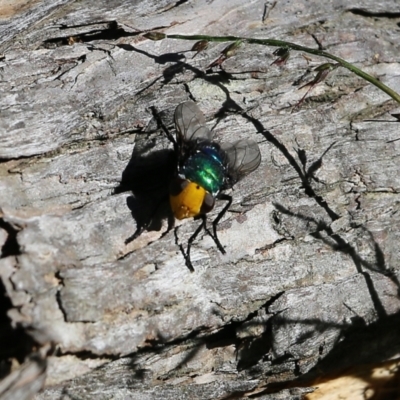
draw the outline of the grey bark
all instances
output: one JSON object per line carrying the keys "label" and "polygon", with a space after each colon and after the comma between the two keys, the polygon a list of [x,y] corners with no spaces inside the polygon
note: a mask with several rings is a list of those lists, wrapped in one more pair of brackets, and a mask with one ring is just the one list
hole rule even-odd
{"label": "grey bark", "polygon": [[[210,44],[209,49],[192,59],[191,42],[174,40],[150,41],[140,34],[153,29],[168,33],[233,35],[286,40],[310,47],[321,45],[329,52],[352,62],[400,93],[400,20],[395,1],[295,1],[267,3],[268,14],[263,22],[264,1],[125,1],[40,2],[5,13],[1,28],[0,168],[1,244],[0,274],[3,288],[2,374],[10,373],[0,385],[1,398],[72,399],[80,398],[189,399],[246,398],[252,394],[264,399],[297,399],[309,391],[315,377],[353,365],[392,358],[399,354],[400,195],[399,150],[398,105],[385,94],[341,67],[311,91],[302,105],[294,108],[308,88],[298,89],[314,77],[313,68],[327,61],[294,52],[282,68],[274,64],[273,48],[245,45],[219,69],[206,73],[207,67],[227,44]],[[165,198],[169,175],[170,145],[149,111],[155,106],[172,131],[172,114],[179,102],[195,99],[219,142],[251,137],[258,142],[263,156],[261,166],[233,188],[234,203],[218,228],[218,235],[228,254],[221,255],[210,236],[203,233],[191,249],[195,273],[188,271],[181,250],[200,222],[189,220],[173,224]],[[151,218],[150,227],[127,245],[126,239]],[[14,368],[8,368],[10,359],[19,360]],[[222,206],[217,206],[209,218],[215,217]]]}

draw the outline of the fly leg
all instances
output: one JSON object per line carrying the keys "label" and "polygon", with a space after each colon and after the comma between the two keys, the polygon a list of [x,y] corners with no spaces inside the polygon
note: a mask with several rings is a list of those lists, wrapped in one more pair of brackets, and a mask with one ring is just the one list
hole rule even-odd
{"label": "fly leg", "polygon": [[203,215],[200,217],[202,221],[198,228],[196,230],[189,239],[187,247],[186,254],[185,253],[182,245],[180,245],[180,247],[181,251],[184,256],[186,263],[186,265],[192,273],[194,270],[193,266],[191,262],[190,255],[191,246],[193,242],[201,231],[205,226],[206,221],[206,217],[207,216]]}
{"label": "fly leg", "polygon": [[143,232],[146,229],[147,225],[148,224],[146,224],[137,228],[134,234],[129,237],[125,240],[125,245],[129,244],[130,243],[139,237]]}
{"label": "fly leg", "polygon": [[220,212],[212,223],[213,229],[213,235],[211,235],[218,248],[222,254],[223,254],[227,253],[221,244],[218,238],[216,229],[219,222],[231,205],[233,200],[231,196],[226,194],[220,194],[218,197],[219,200],[224,200],[228,202],[225,206]]}

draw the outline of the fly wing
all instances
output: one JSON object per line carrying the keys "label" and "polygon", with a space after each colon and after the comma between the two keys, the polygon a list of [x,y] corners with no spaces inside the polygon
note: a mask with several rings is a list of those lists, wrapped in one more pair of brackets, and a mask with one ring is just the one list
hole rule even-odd
{"label": "fly wing", "polygon": [[198,139],[203,140],[212,140],[212,134],[210,130],[205,126],[205,119],[203,114],[197,105],[197,104],[191,101],[187,101],[178,105],[175,111],[175,123],[178,134],[180,141],[188,142],[189,141],[194,141]]}
{"label": "fly wing", "polygon": [[233,143],[223,143],[221,146],[225,153],[228,160],[226,160],[229,174],[232,182],[230,183],[235,183],[251,172],[258,168],[261,161],[261,154],[257,143],[250,139],[242,139]]}

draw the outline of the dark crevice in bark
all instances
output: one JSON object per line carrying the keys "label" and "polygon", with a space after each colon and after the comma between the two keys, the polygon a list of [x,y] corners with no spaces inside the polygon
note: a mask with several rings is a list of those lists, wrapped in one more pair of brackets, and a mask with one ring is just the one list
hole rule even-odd
{"label": "dark crevice in bark", "polygon": [[111,27],[115,27],[118,25],[117,22],[118,21],[98,21],[91,23],[79,24],[75,25],[71,25],[61,24],[59,27],[60,30],[64,30],[81,28],[85,27],[96,26],[103,24],[111,28]]}
{"label": "dark crevice in bark", "polygon": [[[85,43],[94,41],[99,40],[116,40],[125,37],[132,37],[138,35],[143,32],[127,32],[121,27],[120,27],[116,21],[106,22],[104,29],[96,29],[88,31],[87,32],[75,35],[62,36],[48,39],[43,42],[43,46],[45,48],[54,46],[57,47],[61,46],[70,45],[77,42],[81,42]],[[64,26],[59,29],[62,30],[86,26],[84,24],[79,26]],[[101,23],[86,25],[88,26],[102,24]]]}
{"label": "dark crevice in bark", "polygon": [[[44,48],[64,46],[71,45],[78,42],[85,43],[102,40],[111,41],[117,40],[126,37],[134,37],[142,34],[148,31],[138,30],[134,32],[129,32],[119,25],[117,21],[105,21],[85,25],[69,26],[61,26],[60,31],[69,29],[73,29],[93,26],[104,24],[104,28],[100,28],[91,30],[78,34],[65,35],[44,40],[42,44]],[[157,27],[150,28],[151,31],[156,30],[161,30],[169,27],[167,26],[161,26]]]}
{"label": "dark crevice in bark", "polygon": [[11,372],[12,360],[15,359],[20,363],[24,362],[25,358],[32,353],[36,344],[34,340],[27,334],[25,329],[19,326],[15,328],[12,326],[11,321],[7,314],[9,310],[13,308],[11,301],[7,295],[6,289],[2,281],[0,279],[0,344],[1,342],[0,351],[0,380]]}
{"label": "dark crevice in bark", "polygon": [[269,312],[270,314],[269,308],[272,304],[282,296],[282,295],[286,292],[283,291],[279,292],[270,298],[263,306],[268,314]]}
{"label": "dark crevice in bark", "polygon": [[365,9],[359,8],[352,8],[354,9],[349,9],[348,12],[350,12],[355,15],[372,18],[384,18],[395,19],[400,18],[400,12],[396,11],[390,12],[372,12]]}
{"label": "dark crevice in bark", "polygon": [[59,349],[57,349],[55,353],[53,355],[57,357],[69,356],[73,356],[81,360],[90,360],[103,359],[109,361],[113,361],[119,359],[120,357],[119,355],[97,354],[87,350],[75,352],[63,352]]}
{"label": "dark crevice in bark", "polygon": [[176,2],[173,6],[169,7],[168,8],[166,11],[170,11],[172,9],[179,7],[179,6],[184,4],[188,2],[190,0],[180,0]]}
{"label": "dark crevice in bark", "polygon": [[262,247],[263,248],[256,249],[256,253],[259,253],[264,251],[267,250],[271,249],[275,247],[279,244],[286,241],[290,240],[294,240],[294,237],[284,237],[279,239],[278,239],[272,243]]}
{"label": "dark crevice in bark", "polygon": [[6,240],[1,249],[0,258],[3,258],[9,256],[15,256],[21,254],[20,246],[17,240],[17,235],[19,230],[15,229],[12,225],[4,220],[5,219],[0,218],[0,227],[6,231],[8,235]]}
{"label": "dark crevice in bark", "polygon": [[[58,306],[60,310],[63,315],[63,318],[65,322],[68,322],[67,313],[63,306],[62,302],[60,289],[59,289],[56,294],[56,299]],[[64,281],[59,271],[57,273],[56,271],[55,277],[59,280],[61,288],[62,287],[64,287]]]}
{"label": "dark crevice in bark", "polygon": [[8,158],[4,157],[0,157],[0,165],[8,162],[14,160],[19,160],[28,159],[34,156],[19,156],[17,157],[12,157]]}

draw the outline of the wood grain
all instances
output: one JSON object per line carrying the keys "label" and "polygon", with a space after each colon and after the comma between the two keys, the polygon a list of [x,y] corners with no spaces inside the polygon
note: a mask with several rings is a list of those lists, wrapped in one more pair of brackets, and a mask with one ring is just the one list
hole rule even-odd
{"label": "wood grain", "polygon": [[[4,299],[2,331],[11,343],[14,329],[21,330],[18,352],[10,352],[6,341],[1,350],[3,375],[30,362],[29,356],[44,347],[47,381],[35,399],[72,398],[192,399],[245,398],[252,394],[264,399],[295,399],[310,391],[311,380],[356,364],[381,362],[398,356],[400,200],[398,119],[399,107],[383,93],[342,68],[314,88],[300,107],[294,108],[308,88],[298,89],[314,77],[312,70],[325,61],[293,52],[285,66],[272,65],[274,49],[246,44],[218,70],[205,72],[226,44],[210,44],[209,49],[192,59],[191,42],[168,40],[153,42],[140,35],[151,30],[184,34],[200,33],[282,39],[311,47],[323,46],[327,51],[352,62],[400,93],[399,18],[395,1],[299,1],[277,2],[263,22],[264,2],[254,1],[121,1],[33,2],[16,14],[2,14],[5,22],[0,28],[0,191],[2,255],[0,269]],[[257,140],[262,153],[261,167],[233,188],[234,203],[217,230],[227,254],[222,256],[207,233],[199,237],[192,250],[195,273],[188,271],[180,250],[200,222],[191,220],[174,223],[166,201],[172,148],[154,121],[149,107],[155,106],[172,131],[172,114],[179,102],[195,99],[218,141],[233,141],[243,137]],[[151,225],[137,239],[126,245],[125,240],[151,218]],[[28,386],[25,399],[40,388]],[[36,344],[24,346],[32,337]]]}

